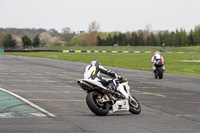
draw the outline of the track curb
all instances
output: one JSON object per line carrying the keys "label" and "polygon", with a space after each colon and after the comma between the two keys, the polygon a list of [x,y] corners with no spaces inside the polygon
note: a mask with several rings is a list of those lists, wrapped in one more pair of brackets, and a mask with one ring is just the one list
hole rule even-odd
{"label": "track curb", "polygon": [[46,115],[50,117],[55,117],[57,116],[53,114],[42,108],[35,104],[20,96],[14,93],[4,89],[0,87],[0,90],[9,94],[24,102],[28,105],[38,110]]}

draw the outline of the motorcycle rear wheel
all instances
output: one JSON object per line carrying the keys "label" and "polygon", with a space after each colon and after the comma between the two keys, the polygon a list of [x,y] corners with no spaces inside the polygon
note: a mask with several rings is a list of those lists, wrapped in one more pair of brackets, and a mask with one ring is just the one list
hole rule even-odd
{"label": "motorcycle rear wheel", "polygon": [[163,77],[163,69],[161,68],[160,67],[158,73],[159,79],[162,79]]}
{"label": "motorcycle rear wheel", "polygon": [[98,116],[106,116],[109,112],[109,103],[100,103],[98,100],[99,96],[100,96],[102,95],[98,92],[94,91],[90,92],[89,92],[86,97],[86,102],[89,108],[92,112]]}
{"label": "motorcycle rear wheel", "polygon": [[135,97],[134,96],[130,96],[129,99],[129,103],[130,107],[129,112],[131,112],[133,114],[140,114],[141,110],[141,107],[139,103]]}
{"label": "motorcycle rear wheel", "polygon": [[158,75],[158,70],[156,69],[154,73],[155,79],[157,79]]}

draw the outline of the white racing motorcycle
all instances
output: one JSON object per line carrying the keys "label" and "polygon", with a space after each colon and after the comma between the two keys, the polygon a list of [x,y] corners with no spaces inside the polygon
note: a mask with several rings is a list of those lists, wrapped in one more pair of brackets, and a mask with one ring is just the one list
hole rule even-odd
{"label": "white racing motorcycle", "polygon": [[127,80],[124,80],[120,83],[118,79],[115,79],[114,81],[117,85],[118,83],[117,92],[124,96],[124,98],[118,98],[114,95],[110,94],[106,92],[107,88],[102,85],[101,83],[94,80],[86,79],[80,79],[78,82],[79,86],[87,93],[88,93],[86,97],[86,102],[89,108],[92,112],[98,116],[106,116],[109,112],[112,113],[116,112],[117,111],[128,111],[132,113],[133,114],[139,114],[141,111],[141,107],[139,103],[136,99],[135,97],[130,94],[130,87]]}

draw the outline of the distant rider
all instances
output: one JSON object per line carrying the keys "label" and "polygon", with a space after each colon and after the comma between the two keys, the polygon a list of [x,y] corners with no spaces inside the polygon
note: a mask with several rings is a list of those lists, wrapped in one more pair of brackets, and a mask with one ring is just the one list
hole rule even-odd
{"label": "distant rider", "polygon": [[[106,92],[114,95],[118,97],[119,98],[123,98],[123,97],[120,93],[116,92],[116,90],[117,86],[115,82],[113,82],[113,79],[119,78],[120,79],[124,78],[123,77],[119,77],[114,71],[108,70],[101,65],[100,62],[96,61],[92,61],[89,65],[86,66],[84,74],[84,79],[90,79],[95,80],[99,82],[104,86],[108,88],[106,91],[108,91]],[[108,75],[108,76],[114,78],[112,79],[108,79],[103,77],[100,77],[100,73],[102,73]]]}
{"label": "distant rider", "polygon": [[163,65],[162,64],[162,69],[165,71],[164,59],[160,54],[159,52],[155,52],[153,57],[152,58],[150,62],[152,64],[152,68],[154,71],[155,74],[156,67],[157,66],[155,66],[157,62],[161,62]]}

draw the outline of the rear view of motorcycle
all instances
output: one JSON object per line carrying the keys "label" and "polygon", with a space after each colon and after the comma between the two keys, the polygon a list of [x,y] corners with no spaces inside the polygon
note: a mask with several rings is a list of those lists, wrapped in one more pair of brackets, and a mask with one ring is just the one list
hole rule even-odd
{"label": "rear view of motorcycle", "polygon": [[156,80],[158,78],[161,79],[163,78],[163,74],[165,70],[165,67],[164,62],[165,62],[163,57],[161,56],[159,52],[155,52],[154,55],[154,57],[153,55],[150,62],[152,67],[152,69],[154,70],[154,74]]}
{"label": "rear view of motorcycle", "polygon": [[119,98],[112,94],[106,92],[107,88],[102,85],[101,83],[94,80],[86,79],[81,79],[78,81],[78,84],[87,94],[86,98],[86,102],[89,108],[92,112],[98,116],[105,116],[109,113],[113,113],[119,111],[128,111],[133,114],[140,114],[141,110],[141,107],[139,103],[135,97],[131,95],[130,91],[130,87],[127,80],[124,80],[120,82],[119,81],[118,79],[113,80],[118,84],[117,91],[119,93],[123,96],[123,98]]}
{"label": "rear view of motorcycle", "polygon": [[155,69],[154,73],[156,80],[157,78],[162,79],[163,77],[163,72],[164,74],[163,65],[161,62],[159,62],[155,64],[156,69]]}

